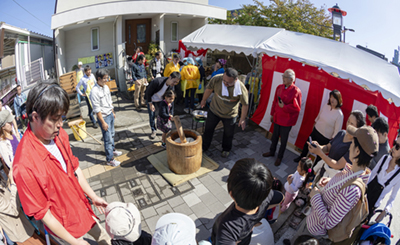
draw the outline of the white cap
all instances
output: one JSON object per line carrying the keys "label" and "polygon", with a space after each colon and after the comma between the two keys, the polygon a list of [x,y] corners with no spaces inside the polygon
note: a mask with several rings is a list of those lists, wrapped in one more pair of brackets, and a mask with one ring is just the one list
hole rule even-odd
{"label": "white cap", "polygon": [[84,65],[83,64],[80,60],[78,63],[78,67],[80,65]]}
{"label": "white cap", "polygon": [[187,216],[183,214],[177,213],[171,213],[164,215],[157,221],[156,228],[152,240],[152,245],[196,245],[197,243],[195,238],[196,234],[196,229],[195,224],[192,219]]}
{"label": "white cap", "polygon": [[106,207],[105,220],[106,230],[112,239],[129,241],[130,242],[134,242],[140,238],[141,232],[141,216],[139,211],[134,204],[131,203],[113,202]]}

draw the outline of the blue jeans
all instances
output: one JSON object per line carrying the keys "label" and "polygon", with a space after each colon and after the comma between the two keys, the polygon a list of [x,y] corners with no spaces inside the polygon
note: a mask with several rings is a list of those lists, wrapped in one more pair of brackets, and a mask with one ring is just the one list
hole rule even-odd
{"label": "blue jeans", "polygon": [[152,102],[152,103],[155,107],[155,112],[151,111],[149,104],[147,102],[147,106],[149,115],[149,120],[150,126],[152,131],[156,131],[157,130],[155,124],[155,120],[158,114],[158,110],[160,102]]}
{"label": "blue jeans", "polygon": [[104,121],[108,124],[108,130],[106,131],[104,131],[103,127],[100,127],[102,132],[104,143],[105,150],[106,156],[106,161],[108,162],[112,160],[114,156],[113,157],[113,152],[115,148],[114,139],[115,134],[114,123],[114,117],[112,112],[111,114],[105,117],[103,117]]}
{"label": "blue jeans", "polygon": [[93,110],[91,104],[90,104],[88,96],[83,97],[85,98],[88,108],[90,120],[91,120],[93,124],[96,124],[97,123],[95,118],[93,114]]}
{"label": "blue jeans", "polygon": [[[196,90],[196,88],[192,88],[194,89],[188,89],[186,90],[185,101],[185,108],[189,108],[189,99],[190,99],[190,107],[193,111],[194,109],[194,105]],[[190,94],[190,98],[189,98],[189,94]]]}

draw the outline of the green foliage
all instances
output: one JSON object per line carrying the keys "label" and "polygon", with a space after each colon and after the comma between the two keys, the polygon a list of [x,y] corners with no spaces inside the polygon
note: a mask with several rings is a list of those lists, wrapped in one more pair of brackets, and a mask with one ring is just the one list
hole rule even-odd
{"label": "green foliage", "polygon": [[74,70],[78,69],[78,65],[76,64],[72,67],[71,71],[76,71]]}
{"label": "green foliage", "polygon": [[244,5],[242,9],[232,14],[229,10],[227,13],[227,20],[209,19],[209,24],[231,24],[272,27],[279,28],[283,28],[290,31],[305,33],[328,38],[332,38],[333,31],[332,30],[331,17],[325,6],[318,8],[311,3],[310,0],[270,0],[270,5],[264,5],[264,3],[257,0],[254,0],[254,4]]}
{"label": "green foliage", "polygon": [[[154,57],[156,53],[157,52],[159,51],[158,48],[157,44],[153,42],[150,42],[148,50],[148,54],[152,57]],[[147,57],[146,58],[147,60]]]}

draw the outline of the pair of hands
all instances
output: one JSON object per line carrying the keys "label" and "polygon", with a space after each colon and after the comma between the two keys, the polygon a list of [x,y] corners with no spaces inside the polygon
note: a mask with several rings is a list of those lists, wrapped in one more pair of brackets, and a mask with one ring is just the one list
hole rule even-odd
{"label": "pair of hands", "polygon": [[313,145],[314,143],[316,147],[314,147],[310,144],[311,143],[307,141],[309,153],[310,152],[314,154],[319,155],[324,154],[322,149],[323,147],[316,141],[312,141]]}
{"label": "pair of hands", "polygon": [[[103,119],[102,127],[104,131],[108,131],[109,126]],[[114,112],[113,113],[114,120],[116,117],[116,116]]]}
{"label": "pair of hands", "polygon": [[[246,125],[246,120],[244,119],[240,119],[238,125],[238,127],[241,127],[243,131],[245,129]],[[204,108],[206,104],[206,101],[204,100],[202,100],[200,104],[201,108]]]}

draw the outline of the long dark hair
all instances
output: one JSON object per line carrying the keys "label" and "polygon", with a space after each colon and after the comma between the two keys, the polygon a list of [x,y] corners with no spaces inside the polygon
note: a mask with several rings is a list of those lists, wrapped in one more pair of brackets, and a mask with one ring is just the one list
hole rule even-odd
{"label": "long dark hair", "polygon": [[302,157],[299,163],[301,167],[301,169],[307,173],[305,179],[301,188],[304,189],[306,186],[310,178],[311,176],[312,178],[312,160],[310,158],[304,157]]}

